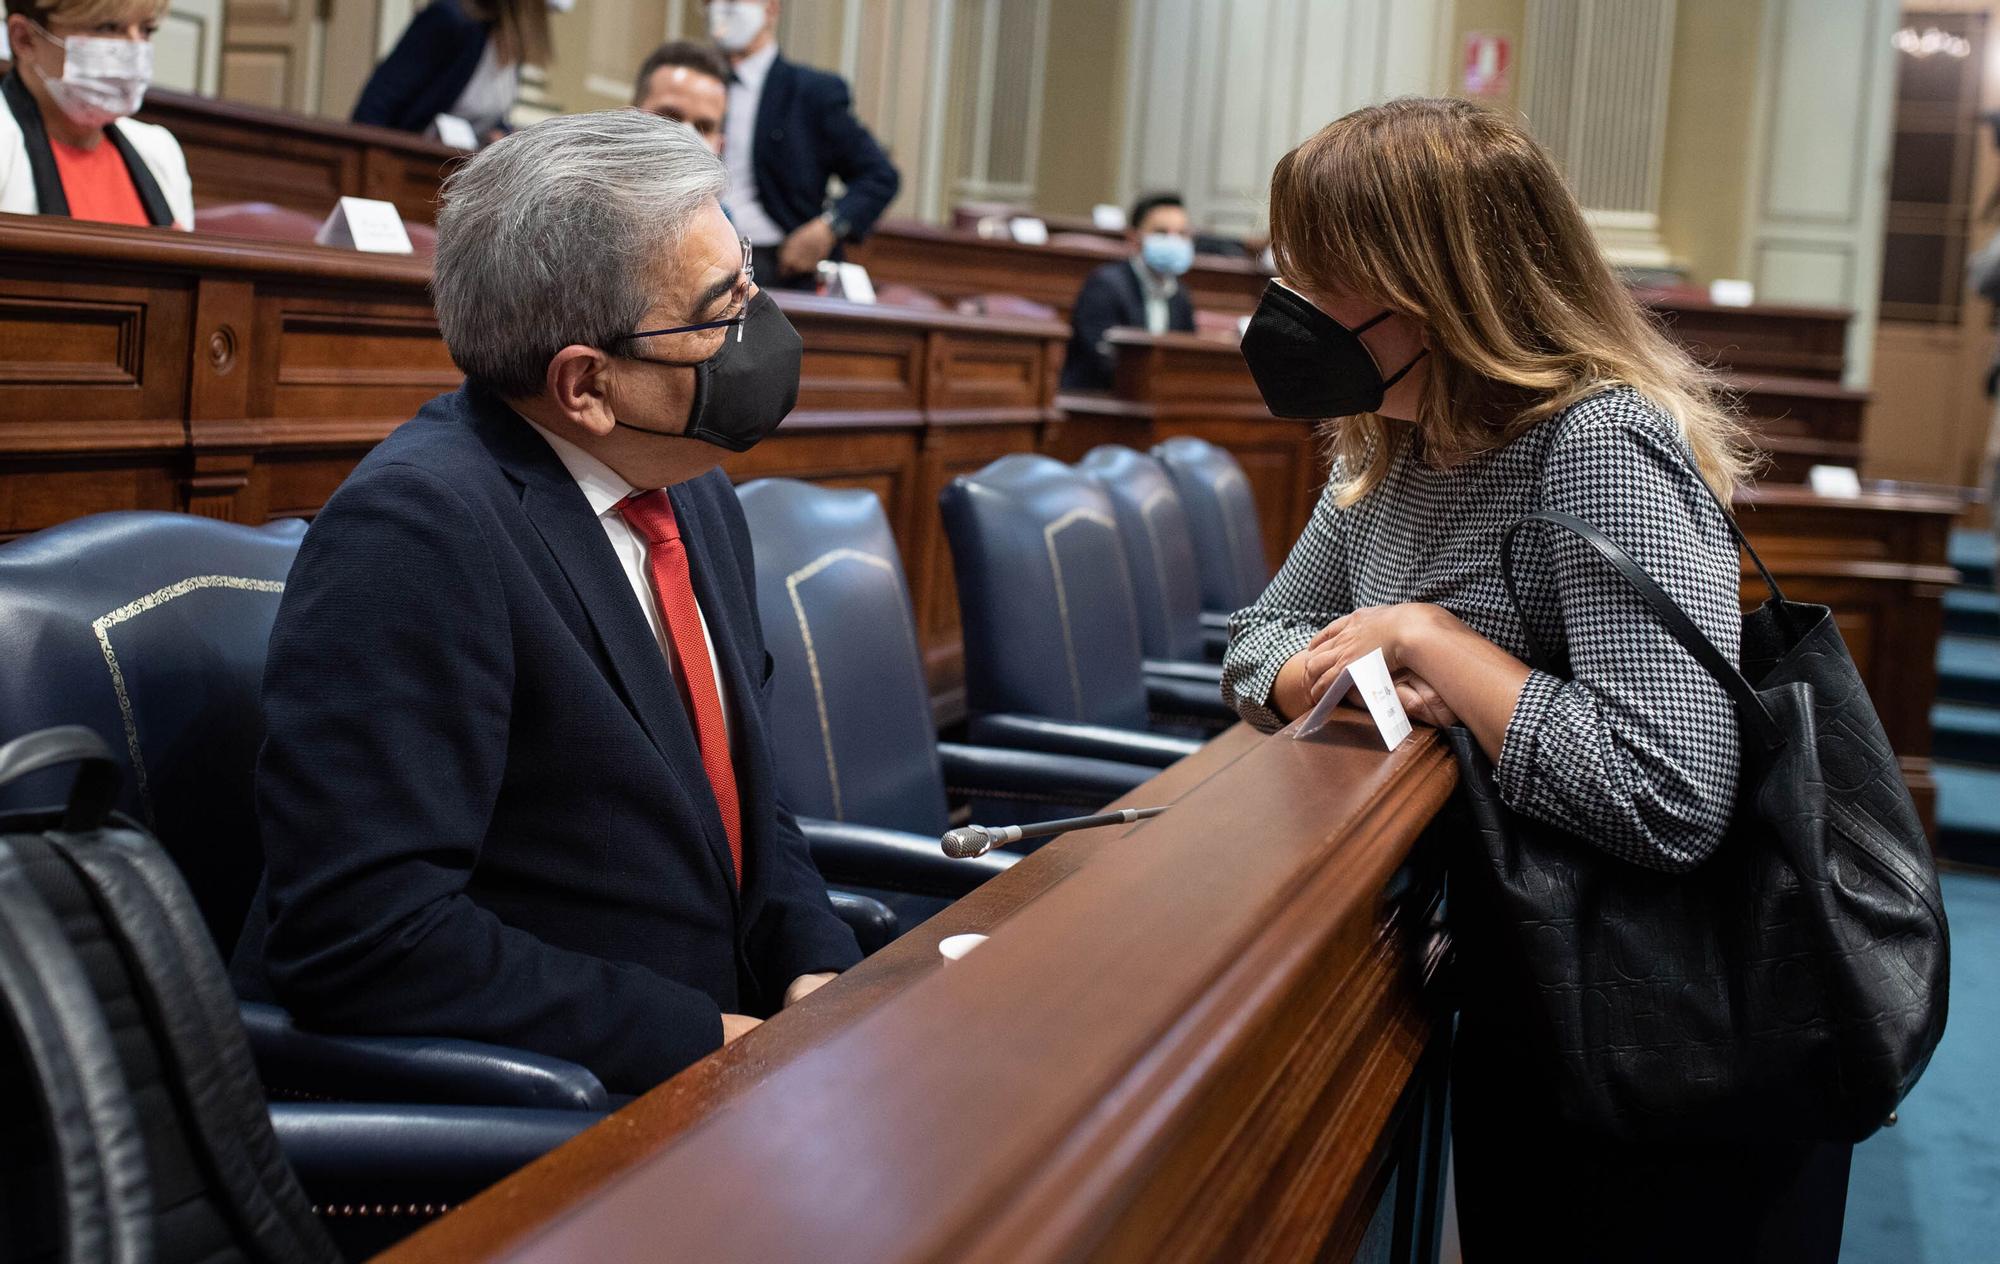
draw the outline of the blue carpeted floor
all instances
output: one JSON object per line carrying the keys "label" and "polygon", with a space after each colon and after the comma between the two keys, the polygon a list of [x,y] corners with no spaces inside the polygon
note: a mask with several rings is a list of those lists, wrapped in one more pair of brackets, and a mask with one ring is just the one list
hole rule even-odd
{"label": "blue carpeted floor", "polygon": [[1844,1264],[1940,1264],[2000,1260],[2000,876],[1948,873],[1942,879],[1952,938],[1952,986],[1947,1031],[1927,1071],[1900,1111],[1900,1123],[1875,1135],[1856,1149],[1842,1252]]}

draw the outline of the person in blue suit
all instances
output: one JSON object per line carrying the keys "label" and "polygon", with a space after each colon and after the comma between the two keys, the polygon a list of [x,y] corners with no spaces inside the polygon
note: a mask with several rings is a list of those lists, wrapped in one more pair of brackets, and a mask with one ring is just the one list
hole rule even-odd
{"label": "person in blue suit", "polygon": [[439,326],[466,383],[425,406],[364,459],[313,522],[288,581],[270,642],[255,798],[267,869],[232,965],[241,992],[283,1003],[303,1025],[342,1032],[447,1035],[525,1048],[582,1062],[615,1092],[641,1093],[859,960],[855,936],[836,915],[793,817],[776,798],[767,692],[773,665],[758,622],[750,535],[719,458],[748,448],[777,426],[797,398],[802,342],[773,301],[750,282],[745,247],[720,208],[723,166],[688,126],[631,109],[554,118],[500,139],[458,169],[443,186],[433,289]]}
{"label": "person in blue suit", "polygon": [[552,56],[547,24],[548,0],[433,0],[413,17],[390,54],[375,68],[357,100],[352,121],[424,134],[441,113],[463,118],[483,142],[505,133],[506,117],[518,94],[521,65],[547,66]]}
{"label": "person in blue suit", "polygon": [[1114,355],[1104,336],[1114,327],[1138,328],[1154,333],[1195,331],[1193,304],[1180,280],[1193,264],[1194,250],[1190,220],[1178,193],[1143,194],[1133,205],[1126,232],[1134,251],[1127,260],[1101,265],[1087,277],[1071,310],[1072,331],[1060,379],[1061,389],[1068,391],[1109,391],[1114,385]]}
{"label": "person in blue suit", "polygon": [[[732,66],[723,154],[729,176],[727,203],[731,216],[754,247],[757,276],[761,283],[811,288],[819,262],[838,257],[841,244],[863,240],[900,188],[900,175],[889,157],[854,114],[849,86],[838,76],[783,59],[776,45],[779,0],[712,0],[708,5],[711,32]],[[837,200],[828,198],[828,181],[838,175],[846,190]]]}

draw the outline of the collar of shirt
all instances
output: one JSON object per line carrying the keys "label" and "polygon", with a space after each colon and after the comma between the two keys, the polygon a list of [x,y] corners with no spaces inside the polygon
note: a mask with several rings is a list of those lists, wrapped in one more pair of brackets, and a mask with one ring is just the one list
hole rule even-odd
{"label": "collar of shirt", "polygon": [[639,490],[598,459],[571,442],[523,418],[548,444],[582,491],[594,515],[601,517],[614,510],[616,505]]}
{"label": "collar of shirt", "polygon": [[734,80],[744,89],[753,93],[759,92],[772,66],[780,53],[775,41],[764,49],[744,59],[734,67]]}
{"label": "collar of shirt", "polygon": [[1171,298],[1178,290],[1177,278],[1170,277],[1160,277],[1147,267],[1139,256],[1135,255],[1130,258],[1130,265],[1140,282],[1143,291],[1147,296],[1162,300]]}

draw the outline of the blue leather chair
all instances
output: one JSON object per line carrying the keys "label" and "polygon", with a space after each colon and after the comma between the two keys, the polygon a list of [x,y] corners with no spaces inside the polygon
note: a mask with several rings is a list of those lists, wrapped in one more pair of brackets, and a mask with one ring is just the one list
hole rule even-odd
{"label": "blue leather chair", "polygon": [[757,556],[758,599],[765,640],[776,661],[771,700],[773,713],[789,720],[773,726],[780,796],[795,813],[827,880],[866,889],[893,907],[905,925],[913,925],[1017,860],[1011,853],[992,853],[975,861],[945,859],[937,841],[949,823],[948,794],[972,799],[979,820],[998,823],[987,800],[1035,805],[1040,816],[1095,809],[1153,775],[1153,767],[937,741],[905,574],[882,504],[873,493],[770,478],[738,487]]}
{"label": "blue leather chair", "polygon": [[1176,676],[1221,685],[1220,657],[1227,644],[1226,634],[1202,627],[1200,577],[1192,532],[1172,478],[1159,459],[1120,445],[1101,445],[1087,453],[1077,467],[1097,481],[1111,499],[1132,580],[1147,674]]}
{"label": "blue leather chair", "polygon": [[1130,578],[1111,500],[1092,479],[1044,455],[1015,454],[952,481],[939,496],[953,558],[964,634],[970,734],[982,744],[1009,745],[1164,766],[1197,748],[1200,742],[1158,731],[1153,716],[1201,717],[1220,724],[1232,719],[1213,687],[1200,682],[1146,677]]}
{"label": "blue leather chair", "polygon": [[1175,436],[1155,446],[1151,453],[1165,465],[1180,495],[1194,539],[1201,583],[1204,624],[1226,630],[1228,616],[1254,602],[1266,588],[1272,573],[1263,551],[1261,528],[1252,488],[1240,465],[1227,450],[1194,436]]}

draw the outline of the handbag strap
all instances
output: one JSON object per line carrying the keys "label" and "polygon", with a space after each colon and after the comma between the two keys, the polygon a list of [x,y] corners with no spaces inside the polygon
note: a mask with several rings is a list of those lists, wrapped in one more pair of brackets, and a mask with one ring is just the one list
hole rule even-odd
{"label": "handbag strap", "polygon": [[1691,654],[1732,699],[1767,751],[1783,745],[1785,738],[1757,692],[1681,608],[1616,542],[1587,522],[1566,513],[1544,510],[1527,514],[1509,526],[1502,539],[1500,550],[1501,575],[1509,601],[1522,627],[1535,666],[1545,666],[1547,659],[1520,602],[1512,561],[1516,534],[1531,522],[1543,522],[1561,528],[1592,546],[1609,564],[1625,586],[1642,599],[1678,643]]}

